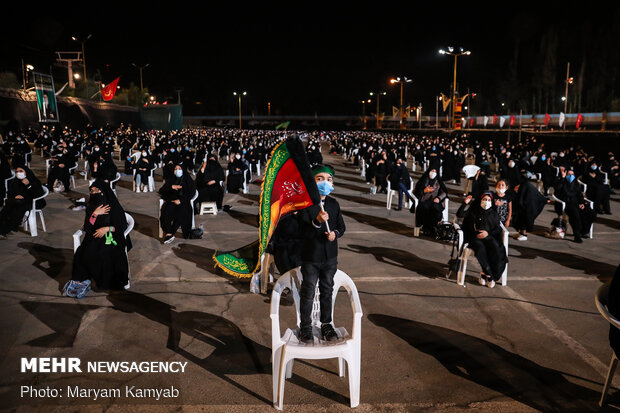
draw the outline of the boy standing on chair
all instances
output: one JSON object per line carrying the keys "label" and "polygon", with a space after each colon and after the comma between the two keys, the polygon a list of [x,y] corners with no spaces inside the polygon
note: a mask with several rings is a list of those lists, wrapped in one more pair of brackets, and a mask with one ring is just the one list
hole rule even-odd
{"label": "boy standing on chair", "polygon": [[300,293],[300,341],[307,343],[313,343],[312,322],[312,309],[316,286],[318,281],[320,297],[320,317],[322,338],[329,342],[339,339],[332,323],[332,305],[333,279],[337,270],[338,240],[345,233],[345,226],[338,202],[333,198],[328,196],[333,190],[334,169],[328,165],[317,165],[312,169],[321,199],[321,205],[314,205],[303,210],[300,220],[302,236],[301,251],[301,270],[303,277]]}

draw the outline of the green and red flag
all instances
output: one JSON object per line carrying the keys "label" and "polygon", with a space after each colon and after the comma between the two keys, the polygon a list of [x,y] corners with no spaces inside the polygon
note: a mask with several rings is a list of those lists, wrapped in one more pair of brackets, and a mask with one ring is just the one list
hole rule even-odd
{"label": "green and red flag", "polygon": [[227,273],[240,278],[250,278],[260,268],[260,260],[275,229],[281,217],[289,213],[303,209],[320,202],[320,196],[302,143],[298,136],[293,135],[275,147],[267,164],[261,189],[259,219],[259,239],[237,250],[226,252],[216,251],[213,256],[215,264]]}

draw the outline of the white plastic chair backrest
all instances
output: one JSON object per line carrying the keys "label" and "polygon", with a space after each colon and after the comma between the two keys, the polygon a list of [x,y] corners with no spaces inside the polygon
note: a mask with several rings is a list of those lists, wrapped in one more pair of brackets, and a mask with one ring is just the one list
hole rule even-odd
{"label": "white plastic chair backrest", "polygon": [[538,158],[539,157],[535,155],[530,157],[530,164],[533,165],[535,164]]}
{"label": "white plastic chair backrest", "polygon": [[126,213],[125,214],[126,219],[127,223],[127,226],[124,232],[125,239],[128,235],[133,230],[135,222],[133,218],[130,214]]}
{"label": "white plastic chair backrest", "polygon": [[476,174],[480,169],[481,168],[475,165],[467,165],[461,169],[465,175],[467,179],[475,177]]}
{"label": "white plastic chair backrest", "polygon": [[620,321],[612,315],[609,311],[607,307],[609,291],[609,284],[604,284],[598,288],[595,298],[595,301],[597,308],[600,313],[610,324],[619,329],[620,329]]}
{"label": "white plastic chair backrest", "polygon": [[42,195],[39,197],[33,199],[32,210],[37,210],[36,205],[36,201],[37,201],[44,198],[49,195],[49,191],[48,188],[44,185],[42,185],[43,195]]}
{"label": "white plastic chair backrest", "polygon": [[11,179],[15,178],[15,174],[13,170],[11,170],[11,176],[4,180],[5,190],[5,195],[4,199],[7,199],[8,195],[8,183]]}

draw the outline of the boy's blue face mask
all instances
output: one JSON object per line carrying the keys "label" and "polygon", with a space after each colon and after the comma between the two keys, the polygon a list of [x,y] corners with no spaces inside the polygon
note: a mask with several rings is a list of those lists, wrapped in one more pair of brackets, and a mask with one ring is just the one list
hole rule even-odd
{"label": "boy's blue face mask", "polygon": [[566,178],[570,184],[571,183],[574,181],[575,177],[575,175],[567,175]]}
{"label": "boy's blue face mask", "polygon": [[318,190],[320,195],[322,196],[326,196],[330,194],[334,189],[333,185],[328,181],[318,181],[317,184]]}

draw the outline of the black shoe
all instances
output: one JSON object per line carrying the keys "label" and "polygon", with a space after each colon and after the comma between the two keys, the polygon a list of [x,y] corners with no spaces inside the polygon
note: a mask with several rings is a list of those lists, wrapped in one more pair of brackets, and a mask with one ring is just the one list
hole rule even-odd
{"label": "black shoe", "polygon": [[169,235],[164,238],[164,244],[167,244],[172,242],[173,240],[174,242],[175,237],[173,235]]}
{"label": "black shoe", "polygon": [[402,209],[402,207],[398,207],[394,210],[399,211],[403,210]]}
{"label": "black shoe", "polygon": [[311,326],[307,327],[302,327],[300,330],[299,334],[299,338],[300,342],[307,344],[311,344],[314,342],[314,338],[312,328]]}
{"label": "black shoe", "polygon": [[577,243],[583,243],[583,241],[581,237],[575,237],[575,238],[574,242]]}
{"label": "black shoe", "polygon": [[410,210],[409,208],[410,213],[415,213],[415,204],[413,204],[410,208]]}
{"label": "black shoe", "polygon": [[334,341],[338,339],[338,336],[335,330],[331,324],[323,324],[321,327],[321,332],[325,341]]}
{"label": "black shoe", "polygon": [[608,215],[612,215],[611,211],[604,211],[604,214]]}

